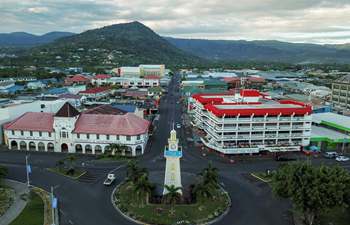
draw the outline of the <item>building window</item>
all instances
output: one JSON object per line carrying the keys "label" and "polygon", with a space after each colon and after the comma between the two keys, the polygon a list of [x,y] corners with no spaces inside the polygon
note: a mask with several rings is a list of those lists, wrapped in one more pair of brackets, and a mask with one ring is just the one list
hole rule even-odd
{"label": "building window", "polygon": [[110,136],[108,135],[106,135],[106,139],[109,140],[110,138]]}
{"label": "building window", "polygon": [[40,130],[39,132],[39,136],[41,137],[42,136],[42,132]]}
{"label": "building window", "polygon": [[89,139],[90,137],[90,135],[88,134],[86,134],[86,138]]}
{"label": "building window", "polygon": [[130,141],[131,140],[131,136],[129,135],[127,135],[126,138],[127,141]]}
{"label": "building window", "polygon": [[137,135],[137,140],[140,140],[140,135]]}
{"label": "building window", "polygon": [[68,133],[64,131],[61,132],[61,137],[64,138],[68,138]]}
{"label": "building window", "polygon": [[12,131],[12,135],[15,135],[15,131],[13,129]]}
{"label": "building window", "polygon": [[24,131],[21,131],[21,135],[23,136],[24,135]]}
{"label": "building window", "polygon": [[48,132],[48,136],[51,137],[51,132]]}
{"label": "building window", "polygon": [[100,136],[98,135],[100,134],[96,134],[96,139],[99,139]]}
{"label": "building window", "polygon": [[30,131],[30,136],[33,136],[33,131]]}
{"label": "building window", "polygon": [[116,137],[116,140],[120,140],[120,136],[118,134]]}
{"label": "building window", "polygon": [[80,134],[77,134],[77,138],[80,139]]}

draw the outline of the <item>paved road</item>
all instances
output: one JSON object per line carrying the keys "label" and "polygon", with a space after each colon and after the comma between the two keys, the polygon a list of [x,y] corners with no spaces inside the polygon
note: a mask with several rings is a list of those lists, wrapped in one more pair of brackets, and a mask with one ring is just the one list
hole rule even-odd
{"label": "paved road", "polygon": [[[79,165],[83,162],[90,175],[77,181],[49,172],[45,168],[51,167],[60,159],[66,156],[61,154],[30,153],[30,160],[33,172],[31,176],[32,184],[48,190],[52,186],[59,185],[55,190],[60,202],[61,220],[61,225],[125,225],[133,224],[117,213],[110,202],[111,193],[114,187],[104,187],[102,182],[108,172],[116,168],[117,184],[125,178],[125,169],[122,162],[96,163],[91,156],[84,156],[79,158]],[[186,141],[187,135],[182,126],[178,133],[180,137],[180,143],[183,147],[183,157],[181,161],[181,171],[191,173],[199,173],[211,160],[220,172],[220,178],[225,188],[229,193],[232,199],[232,207],[229,213],[221,220],[216,223],[222,225],[289,225],[291,222],[288,212],[290,205],[288,201],[276,199],[266,185],[251,178],[248,174],[254,171],[263,171],[268,168],[273,169],[280,164],[271,160],[261,160],[231,164],[226,160],[214,154],[205,156]],[[180,78],[176,77],[170,84],[168,94],[162,98],[160,106],[160,119],[156,130],[147,147],[146,152],[139,160],[141,165],[148,168],[152,172],[164,173],[165,161],[163,155],[163,150],[173,123],[181,123],[182,108],[178,101],[180,96],[178,89]],[[25,182],[24,152],[12,152],[0,151],[0,163],[9,168],[9,178]],[[314,163],[335,163],[331,160],[314,160]],[[345,163],[344,166],[349,169],[350,163]]]}

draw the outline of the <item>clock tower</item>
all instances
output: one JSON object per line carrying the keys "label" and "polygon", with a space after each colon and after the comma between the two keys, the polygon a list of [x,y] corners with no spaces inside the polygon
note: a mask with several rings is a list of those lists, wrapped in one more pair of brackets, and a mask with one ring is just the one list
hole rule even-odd
{"label": "clock tower", "polygon": [[[181,180],[180,159],[182,156],[182,152],[181,148],[178,144],[179,142],[176,136],[176,132],[174,128],[174,126],[170,133],[170,137],[168,140],[168,146],[166,146],[164,152],[164,156],[166,159],[166,167],[165,174],[164,185],[170,186],[173,185],[176,187],[182,187]],[[163,195],[167,194],[167,189],[164,187]],[[183,194],[181,190],[177,191],[181,194]]]}

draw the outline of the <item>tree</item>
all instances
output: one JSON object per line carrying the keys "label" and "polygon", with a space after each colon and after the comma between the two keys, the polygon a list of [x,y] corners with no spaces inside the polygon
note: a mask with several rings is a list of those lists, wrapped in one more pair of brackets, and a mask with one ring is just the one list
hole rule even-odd
{"label": "tree", "polygon": [[69,164],[68,169],[66,173],[69,174],[74,175],[75,171],[75,165],[76,157],[73,155],[69,155],[71,156],[68,156],[66,160],[70,163]]}
{"label": "tree", "polygon": [[148,172],[146,168],[139,168],[136,163],[135,161],[131,160],[128,161],[127,170],[127,180],[133,182],[135,184],[139,178],[143,176],[144,174],[148,174]]}
{"label": "tree", "polygon": [[143,197],[148,198],[148,195],[152,192],[153,186],[149,181],[147,172],[146,174],[145,172],[134,184],[134,190],[140,200],[141,197],[141,201],[143,205]]}
{"label": "tree", "polygon": [[212,198],[213,196],[213,194],[211,188],[207,185],[202,182],[198,182],[200,183],[197,183],[194,187],[192,191],[192,192],[195,196],[197,200],[199,198],[197,197]]}
{"label": "tree", "polygon": [[203,184],[211,188],[212,189],[217,189],[219,185],[218,170],[218,169],[212,166],[212,163],[209,163],[208,167],[204,169],[203,170],[200,174],[202,176],[202,180]]}
{"label": "tree", "polygon": [[176,203],[176,201],[177,201],[181,198],[181,194],[178,192],[183,188],[179,187],[175,187],[174,185],[166,185],[164,186],[167,191],[167,194],[164,195],[165,199],[165,201],[171,204],[172,205]]}
{"label": "tree", "polygon": [[127,147],[124,145],[117,144],[113,143],[114,144],[109,144],[109,147],[112,151],[112,155],[116,155],[117,152],[120,155],[125,154],[125,151]]}
{"label": "tree", "polygon": [[278,196],[291,199],[296,210],[300,214],[305,225],[313,225],[318,217],[320,215],[335,207],[341,207],[346,206],[350,188],[350,177],[349,172],[342,168],[338,167],[332,167],[324,166],[316,167],[306,163],[296,163],[285,165],[278,169],[276,173],[272,177],[272,183],[271,183],[273,191]]}

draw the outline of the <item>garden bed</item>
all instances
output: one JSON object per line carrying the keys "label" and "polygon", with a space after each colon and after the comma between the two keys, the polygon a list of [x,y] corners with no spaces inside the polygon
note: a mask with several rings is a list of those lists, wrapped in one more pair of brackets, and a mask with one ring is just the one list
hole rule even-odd
{"label": "garden bed", "polygon": [[[113,197],[115,204],[123,214],[134,219],[145,223],[156,224],[202,224],[206,222],[211,221],[223,214],[227,210],[230,205],[230,199],[227,193],[220,189],[216,190],[212,198],[200,198],[193,204],[176,204],[172,205],[168,204],[156,204],[142,203],[141,198],[136,196],[133,192],[133,187],[132,183],[128,182],[120,185],[117,189]],[[142,199],[146,199],[145,195]]]}
{"label": "garden bed", "polygon": [[0,217],[9,209],[13,202],[15,193],[13,189],[6,187],[0,187]]}
{"label": "garden bed", "polygon": [[48,168],[49,171],[65,176],[75,179],[77,179],[86,173],[86,171],[82,170],[75,169],[74,171],[75,172],[71,174],[67,174],[68,169],[55,167],[53,168]]}

